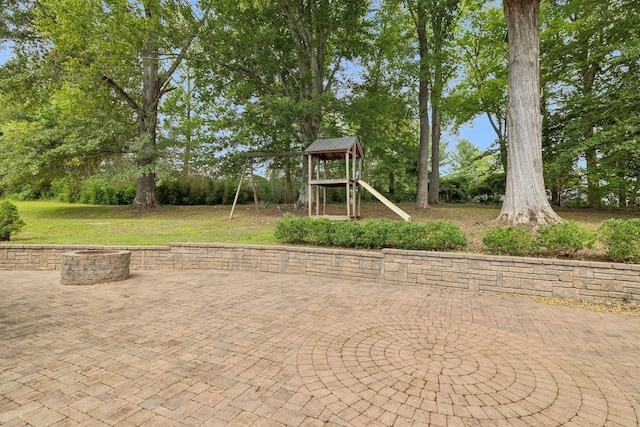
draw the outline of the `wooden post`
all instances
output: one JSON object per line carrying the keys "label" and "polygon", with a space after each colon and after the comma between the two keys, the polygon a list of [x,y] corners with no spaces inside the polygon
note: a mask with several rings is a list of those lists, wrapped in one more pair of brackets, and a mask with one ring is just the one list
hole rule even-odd
{"label": "wooden post", "polygon": [[[316,184],[315,189],[315,206],[316,216],[319,216],[320,202],[320,197],[319,199],[320,191],[320,186]],[[320,159],[319,157],[316,164],[316,180],[320,180],[320,168],[321,164]]]}
{"label": "wooden post", "polygon": [[237,202],[239,194],[246,171],[249,163],[249,159],[247,159],[244,166],[240,179],[234,199],[231,212],[229,218],[227,219],[231,220],[233,216],[234,212]]}
{"label": "wooden post", "polygon": [[310,218],[312,215],[312,188],[311,181],[313,176],[312,169],[312,157],[310,153],[308,156],[307,154],[308,168],[308,214]]}
{"label": "wooden post", "polygon": [[[326,215],[326,209],[327,191],[327,187],[323,185],[323,207],[322,211],[323,215]],[[326,180],[326,160],[327,159],[323,160],[323,179]]]}
{"label": "wooden post", "polygon": [[251,184],[253,192],[254,200],[256,208],[256,209],[259,213],[259,207],[256,189],[255,183],[254,176],[253,162],[251,160],[250,164],[251,180]]}
{"label": "wooden post", "polygon": [[350,184],[352,188],[352,195],[353,205],[352,212],[354,219],[357,215],[357,200],[356,202],[357,195],[356,170],[357,152],[355,144],[353,147],[352,168],[352,176]]}
{"label": "wooden post", "polygon": [[346,177],[347,181],[346,186],[346,204],[347,218],[349,219],[351,218],[350,211],[350,190],[349,169],[349,161],[350,163],[349,154],[349,150],[347,150],[345,154],[346,166]]}
{"label": "wooden post", "polygon": [[[361,207],[362,191],[362,187],[361,189],[358,182],[358,217],[362,216],[361,215]],[[363,159],[362,156],[359,160],[359,165],[358,180],[361,180],[362,178]]]}

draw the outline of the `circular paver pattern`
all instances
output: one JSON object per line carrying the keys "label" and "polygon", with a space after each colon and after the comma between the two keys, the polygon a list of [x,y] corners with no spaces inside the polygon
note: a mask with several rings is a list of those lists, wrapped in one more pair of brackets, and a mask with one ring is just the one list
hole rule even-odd
{"label": "circular paver pattern", "polygon": [[298,355],[298,368],[301,376],[311,393],[336,415],[345,421],[360,425],[376,422],[389,425],[398,415],[421,420],[434,414],[447,417],[449,425],[455,421],[464,425],[494,424],[502,420],[518,421],[530,425],[605,425],[610,422],[608,409],[612,406],[631,408],[630,403],[615,385],[581,362],[566,355],[546,348],[540,343],[482,325],[397,316],[360,318],[355,322],[333,325],[318,331],[305,341]]}

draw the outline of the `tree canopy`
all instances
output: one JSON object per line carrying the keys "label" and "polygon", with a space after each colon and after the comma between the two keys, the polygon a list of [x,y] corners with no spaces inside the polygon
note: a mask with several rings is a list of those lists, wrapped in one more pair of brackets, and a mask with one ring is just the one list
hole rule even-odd
{"label": "tree canopy", "polygon": [[[504,190],[505,172],[520,160],[510,152],[519,137],[513,134],[515,121],[540,123],[540,197],[556,205],[630,207],[640,203],[640,90],[640,3],[611,0],[556,0],[542,2],[538,16],[540,85],[534,96],[538,102],[538,118],[515,119],[507,109],[508,41],[513,39],[502,7],[532,1],[430,0],[337,1],[333,0],[277,0],[265,2],[154,0],[10,0],[0,13],[0,43],[13,54],[0,68],[0,191],[19,197],[57,196],[62,183],[76,187],[97,176],[118,176],[118,182],[137,185],[133,206],[159,206],[155,189],[164,182],[189,176],[224,179],[237,175],[244,151],[292,152],[302,150],[317,138],[358,134],[366,153],[365,178],[391,199],[427,206],[444,195],[444,201],[495,201]],[[290,157],[269,161],[265,177],[285,180],[290,197],[306,201],[304,181],[306,162]],[[473,149],[474,140],[459,141],[458,130],[480,117],[488,121],[496,139],[493,146]],[[464,189],[464,197],[452,196],[453,189]],[[450,158],[454,165],[440,169]]]}

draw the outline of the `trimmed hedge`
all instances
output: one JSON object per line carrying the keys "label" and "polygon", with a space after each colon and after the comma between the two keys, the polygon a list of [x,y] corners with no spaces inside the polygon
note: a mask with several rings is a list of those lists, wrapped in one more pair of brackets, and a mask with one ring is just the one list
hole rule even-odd
{"label": "trimmed hedge", "polygon": [[592,248],[596,239],[596,235],[586,230],[580,229],[578,225],[573,221],[566,221],[568,222],[540,227],[538,230],[538,242],[540,246],[546,248],[553,256],[564,256],[573,257],[577,252],[586,248]]}
{"label": "trimmed hedge", "polygon": [[529,231],[522,227],[514,226],[503,227],[499,226],[495,226],[487,231],[482,240],[483,244],[493,253],[497,255],[529,256],[535,254],[539,248],[538,242],[535,238]]}
{"label": "trimmed hedge", "polygon": [[[455,251],[463,249],[467,244],[467,238],[458,225],[448,220],[433,221],[423,224],[386,220],[388,219],[372,220],[365,223],[354,221],[334,221],[324,218],[298,217],[287,213],[275,225],[275,236],[277,240],[288,243],[335,247],[370,249],[392,248],[412,250],[445,251]],[[495,226],[488,230],[481,241],[489,251],[497,255],[526,256],[534,256],[544,249],[551,255],[573,257],[581,250],[590,249],[598,239],[608,248],[608,255],[613,261],[640,263],[640,218],[625,221],[612,219],[603,222],[597,233],[582,229],[573,221],[541,227],[534,233],[520,226]]]}
{"label": "trimmed hedge", "polygon": [[572,257],[582,250],[592,248],[596,241],[602,242],[607,248],[607,253],[610,259],[617,262],[625,262],[640,263],[640,219],[621,220],[617,219],[611,219],[603,222],[596,233],[581,229],[574,221],[540,227],[537,232],[533,233],[522,227],[513,226],[507,227],[496,226],[489,229],[483,238],[483,243],[490,252],[497,255],[530,256],[537,254],[541,248],[545,248],[551,255]]}
{"label": "trimmed hedge", "polygon": [[283,218],[276,223],[275,232],[276,239],[288,243],[304,243],[322,246],[372,249],[391,248],[415,250],[444,251],[456,251],[467,245],[467,238],[457,224],[447,220],[435,221],[424,224],[385,220],[371,220],[364,224],[353,221],[334,221],[324,218],[313,219],[308,217],[297,217],[286,213]]}
{"label": "trimmed hedge", "polygon": [[599,238],[607,247],[609,257],[613,260],[627,262],[640,263],[640,218],[626,220],[612,219],[604,221],[599,230]]}

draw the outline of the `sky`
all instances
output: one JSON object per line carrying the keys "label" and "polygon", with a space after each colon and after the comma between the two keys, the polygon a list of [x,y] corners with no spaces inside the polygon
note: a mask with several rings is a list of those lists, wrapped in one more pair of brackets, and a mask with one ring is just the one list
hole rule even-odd
{"label": "sky", "polygon": [[[467,139],[484,151],[494,142],[496,138],[495,133],[491,127],[489,122],[486,116],[481,116],[468,125],[461,127],[459,136],[455,137],[447,134],[443,135],[444,139],[448,140],[450,148],[452,150],[457,139]],[[10,50],[6,45],[0,51],[0,65],[4,64],[7,61],[11,54]]]}
{"label": "sky", "polygon": [[1,50],[0,48],[0,65],[5,63],[8,59],[10,55],[10,50],[6,48],[2,48]]}
{"label": "sky", "polygon": [[459,138],[468,140],[477,146],[483,151],[489,148],[497,138],[497,137],[486,116],[486,115],[477,118],[470,124],[463,126],[460,130]]}

